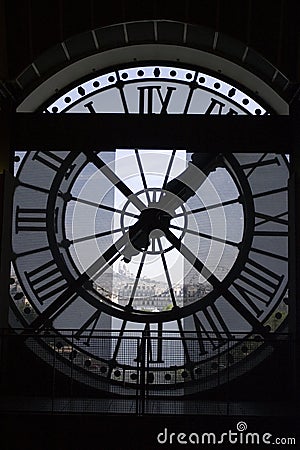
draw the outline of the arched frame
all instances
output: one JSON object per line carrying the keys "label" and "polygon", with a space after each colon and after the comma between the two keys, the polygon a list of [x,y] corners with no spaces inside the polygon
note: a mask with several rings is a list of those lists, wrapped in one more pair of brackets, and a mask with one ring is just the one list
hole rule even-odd
{"label": "arched frame", "polygon": [[[245,87],[255,93],[275,110],[277,114],[288,114],[287,101],[282,99],[288,98],[290,84],[288,79],[261,56],[240,42],[221,34],[205,28],[177,22],[165,21],[144,21],[140,22],[125,23],[87,32],[69,39],[37,58],[16,80],[17,93],[21,99],[26,96],[26,100],[20,102],[18,111],[27,112],[35,110],[43,101],[62,90],[73,81],[116,64],[147,61],[155,60],[194,65],[213,71],[221,77],[238,80]],[[34,93],[28,94],[35,87]]]}
{"label": "arched frame", "polygon": [[[18,112],[29,112],[34,111],[45,101],[50,97],[57,96],[65,90],[65,88],[88,73],[92,74],[118,64],[124,64],[133,61],[137,64],[146,61],[173,61],[178,64],[205,67],[206,71],[217,73],[220,78],[238,80],[238,82],[271,107],[274,112],[281,115],[288,114],[288,103],[275,91],[271,85],[256,75],[249,71],[247,67],[239,66],[236,61],[229,60],[216,53],[187,47],[186,45],[164,43],[158,44],[156,39],[153,43],[133,43],[117,48],[106,49],[101,52],[93,54],[72,62],[68,50],[68,44],[64,43],[63,48],[68,61],[64,68],[44,79],[38,87],[21,102],[18,108]],[[38,61],[32,65],[38,76]],[[95,32],[93,34],[95,45],[98,41]],[[125,35],[126,25],[121,28]],[[218,39],[214,39],[215,46]],[[243,55],[247,55],[247,48]]]}

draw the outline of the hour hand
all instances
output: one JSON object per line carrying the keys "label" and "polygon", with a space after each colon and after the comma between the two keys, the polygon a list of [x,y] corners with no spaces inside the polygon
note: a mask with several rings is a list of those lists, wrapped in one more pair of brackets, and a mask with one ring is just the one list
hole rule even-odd
{"label": "hour hand", "polygon": [[187,168],[177,177],[168,182],[165,187],[164,192],[159,203],[159,207],[163,209],[172,215],[173,215],[176,209],[194,195],[202,184],[203,184],[210,172],[214,171],[220,164],[221,160],[221,154],[211,153],[193,153],[191,160],[189,163]]}
{"label": "hour hand", "polygon": [[193,196],[206,179],[209,173],[217,167],[220,163],[220,155],[208,153],[194,153],[190,162],[186,170],[177,177],[168,182],[161,197],[157,203],[153,203],[141,211],[138,221],[133,225],[129,227],[128,241],[127,245],[123,248],[124,261],[129,262],[133,256],[135,256],[142,252],[146,251],[150,243],[151,234],[156,231],[163,234],[165,229],[169,229],[170,222],[175,213],[176,209]]}

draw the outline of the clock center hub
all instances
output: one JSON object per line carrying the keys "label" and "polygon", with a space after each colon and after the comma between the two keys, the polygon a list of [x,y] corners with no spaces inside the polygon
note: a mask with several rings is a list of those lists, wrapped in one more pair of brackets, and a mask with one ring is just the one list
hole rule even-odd
{"label": "clock center hub", "polygon": [[151,207],[146,209],[141,212],[140,217],[138,221],[142,226],[145,231],[149,233],[156,229],[161,229],[169,227],[172,216],[167,212],[157,208]]}
{"label": "clock center hub", "polygon": [[137,250],[141,251],[145,251],[149,247],[150,243],[150,238],[158,238],[163,236],[163,229],[169,228],[172,216],[167,212],[157,208],[152,207],[146,209],[142,211],[138,220],[133,226],[129,227],[129,235],[131,243]]}
{"label": "clock center hub", "polygon": [[[180,218],[175,218],[162,207],[160,202],[164,191],[162,188],[151,187],[140,191],[134,194],[148,206],[137,215],[136,212],[132,207],[131,202],[128,200],[123,206],[119,224],[124,235],[128,230],[130,242],[138,252],[145,251],[150,255],[160,255],[173,249],[173,247],[165,238],[164,229],[169,229],[174,225],[180,226],[180,231],[178,236],[181,240],[185,236],[188,220],[186,210],[184,204],[180,205],[178,211]],[[133,222],[132,214],[135,214],[135,222]],[[135,239],[138,243],[134,243]]]}

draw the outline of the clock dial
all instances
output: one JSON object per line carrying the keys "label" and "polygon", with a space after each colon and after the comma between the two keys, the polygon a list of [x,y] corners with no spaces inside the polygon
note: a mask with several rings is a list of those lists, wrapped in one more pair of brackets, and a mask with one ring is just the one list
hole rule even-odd
{"label": "clock dial", "polygon": [[195,70],[163,66],[139,66],[110,72],[98,76],[83,83],[68,91],[57,99],[46,106],[45,111],[52,113],[70,112],[111,113],[117,112],[122,113],[157,114],[171,113],[184,114],[249,114],[262,115],[267,113],[266,109],[251,96],[230,84],[211,75]]}
{"label": "clock dial", "polygon": [[[84,381],[99,387],[124,392],[142,382],[141,368],[147,359],[147,383],[152,391],[169,386],[177,393],[210,388],[224,381],[245,371],[249,360],[259,360],[269,351],[265,345],[269,336],[284,327],[287,311],[288,251],[288,159],[283,155],[267,153],[207,154],[186,150],[117,149],[113,152],[102,149],[99,136],[99,150],[80,152],[31,151],[20,154],[22,161],[18,168],[14,198],[13,261],[15,275],[11,290],[15,317],[23,327],[43,335],[45,331],[56,330],[60,338],[45,337],[40,356],[47,360],[46,348],[56,349],[57,355],[77,368],[79,381],[84,369],[89,376]],[[271,113],[250,96],[224,81],[194,70],[162,66],[142,66],[102,74],[71,89],[44,107],[44,112],[87,112],[237,114],[266,114]],[[70,341],[68,330],[75,330]]]}

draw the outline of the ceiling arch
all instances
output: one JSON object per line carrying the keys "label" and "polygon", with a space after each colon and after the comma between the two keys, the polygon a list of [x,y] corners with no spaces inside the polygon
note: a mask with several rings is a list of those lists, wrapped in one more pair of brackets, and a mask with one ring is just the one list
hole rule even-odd
{"label": "ceiling arch", "polygon": [[[74,80],[106,67],[132,60],[140,61],[149,60],[168,60],[202,66],[230,78],[234,78],[269,101],[269,97],[275,92],[288,101],[293,92],[294,84],[289,81],[287,77],[261,55],[242,42],[215,30],[206,27],[180,22],[165,20],[149,20],[123,23],[91,30],[71,37],[62,42],[55,45],[39,56],[17,76],[13,84],[15,96],[20,100],[24,99],[34,89],[41,84],[48,89],[47,95],[56,93]],[[263,88],[259,88],[258,80],[263,84]],[[29,104],[29,110],[33,109],[35,105]],[[39,103],[41,100],[41,94],[39,90]]]}

